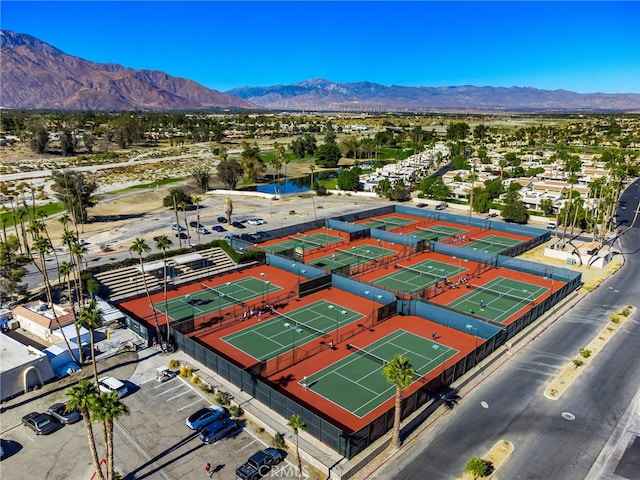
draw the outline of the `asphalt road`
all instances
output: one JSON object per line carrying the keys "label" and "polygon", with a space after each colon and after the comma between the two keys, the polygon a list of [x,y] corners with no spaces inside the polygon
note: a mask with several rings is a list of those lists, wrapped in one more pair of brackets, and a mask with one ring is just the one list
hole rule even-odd
{"label": "asphalt road", "polygon": [[[542,394],[550,379],[587,344],[608,321],[609,314],[628,304],[638,305],[640,286],[637,275],[640,270],[640,230],[637,226],[627,231],[618,241],[625,256],[625,266],[525,348],[511,358],[497,371],[461,399],[458,405],[435,427],[424,434],[418,442],[369,478],[379,479],[458,479],[464,472],[464,466],[471,456],[483,456],[499,440],[505,439],[515,443],[515,451],[494,478],[503,479],[533,479],[576,480],[585,478],[637,391],[640,374],[640,358],[638,351],[640,332],[638,317],[626,323],[586,368],[588,368],[558,400],[549,400]],[[636,181],[623,196],[618,219],[625,226],[629,225],[638,204],[640,182]]]}

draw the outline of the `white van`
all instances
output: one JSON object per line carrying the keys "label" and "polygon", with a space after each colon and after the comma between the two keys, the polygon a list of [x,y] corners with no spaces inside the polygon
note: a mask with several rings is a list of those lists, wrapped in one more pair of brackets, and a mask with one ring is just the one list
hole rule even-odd
{"label": "white van", "polygon": [[549,222],[546,227],[547,229],[552,230],[557,228],[557,226],[556,222]]}

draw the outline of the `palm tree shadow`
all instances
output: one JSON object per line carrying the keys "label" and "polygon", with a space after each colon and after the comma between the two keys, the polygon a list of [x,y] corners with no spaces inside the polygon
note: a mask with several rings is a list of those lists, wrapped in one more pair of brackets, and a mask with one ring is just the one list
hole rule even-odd
{"label": "palm tree shadow", "polygon": [[282,376],[274,380],[274,383],[279,386],[283,388],[287,387],[289,383],[295,381],[295,377],[291,374],[289,374],[285,376]]}

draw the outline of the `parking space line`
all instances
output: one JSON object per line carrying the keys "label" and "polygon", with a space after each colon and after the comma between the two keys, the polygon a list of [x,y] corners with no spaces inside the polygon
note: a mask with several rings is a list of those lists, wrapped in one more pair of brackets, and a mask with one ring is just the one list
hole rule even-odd
{"label": "parking space line", "polygon": [[177,386],[162,392],[156,395],[156,397],[160,396],[166,393],[168,393],[172,391],[182,387],[182,385],[179,385]]}
{"label": "parking space line", "polygon": [[251,446],[253,444],[257,442],[257,439],[254,439],[253,441],[241,448],[238,450],[240,451],[246,448]]}
{"label": "parking space line", "polygon": [[169,383],[175,380],[175,378],[173,378],[171,379],[166,381],[162,384],[158,385],[152,388],[155,388],[153,389],[161,388],[165,386]]}
{"label": "parking space line", "polygon": [[154,378],[153,377],[138,383],[138,385],[143,385],[152,381],[156,379]]}
{"label": "parking space line", "polygon": [[201,398],[197,400],[178,409],[177,410],[178,412],[188,408],[191,407],[191,406],[201,402],[203,399]]}
{"label": "parking space line", "polygon": [[164,401],[168,401],[167,402],[179,397],[185,394],[192,393],[189,391],[185,391],[181,393],[167,399]]}

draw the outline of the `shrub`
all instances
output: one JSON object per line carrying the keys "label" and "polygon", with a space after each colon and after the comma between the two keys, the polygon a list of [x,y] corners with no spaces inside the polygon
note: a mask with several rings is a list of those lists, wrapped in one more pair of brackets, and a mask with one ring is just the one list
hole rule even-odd
{"label": "shrub", "polygon": [[610,314],[610,318],[611,322],[616,324],[620,323],[621,319],[619,314],[615,313]]}
{"label": "shrub", "polygon": [[190,377],[193,373],[193,368],[191,368],[185,365],[181,365],[180,368],[180,373],[179,373],[181,377],[186,378]]}
{"label": "shrub", "polygon": [[295,215],[296,213],[296,211],[294,210],[290,210],[288,214],[291,215]]}
{"label": "shrub", "polygon": [[214,395],[214,400],[218,405],[223,406],[227,406],[231,403],[230,402],[229,394],[223,391],[219,390],[218,389]]}
{"label": "shrub", "polygon": [[171,369],[175,369],[181,366],[179,360],[175,359],[171,359],[168,363],[168,367]]}
{"label": "shrub", "polygon": [[591,351],[587,349],[581,348],[579,350],[579,354],[584,358],[589,358],[591,354]]}
{"label": "shrub", "polygon": [[194,386],[198,386],[202,384],[202,379],[197,375],[193,375],[191,378],[191,382]]}
{"label": "shrub", "polygon": [[284,435],[280,432],[276,432],[272,440],[273,446],[280,449],[286,450],[287,448]]}
{"label": "shrub", "polygon": [[231,406],[229,410],[231,415],[233,418],[237,418],[241,417],[244,413],[244,412],[240,406],[234,405],[232,406]]}
{"label": "shrub", "polygon": [[620,313],[622,316],[627,317],[631,314],[630,309],[627,307],[625,307]]}
{"label": "shrub", "polygon": [[577,368],[585,364],[584,363],[582,360],[578,359],[574,359],[573,362],[574,366]]}

